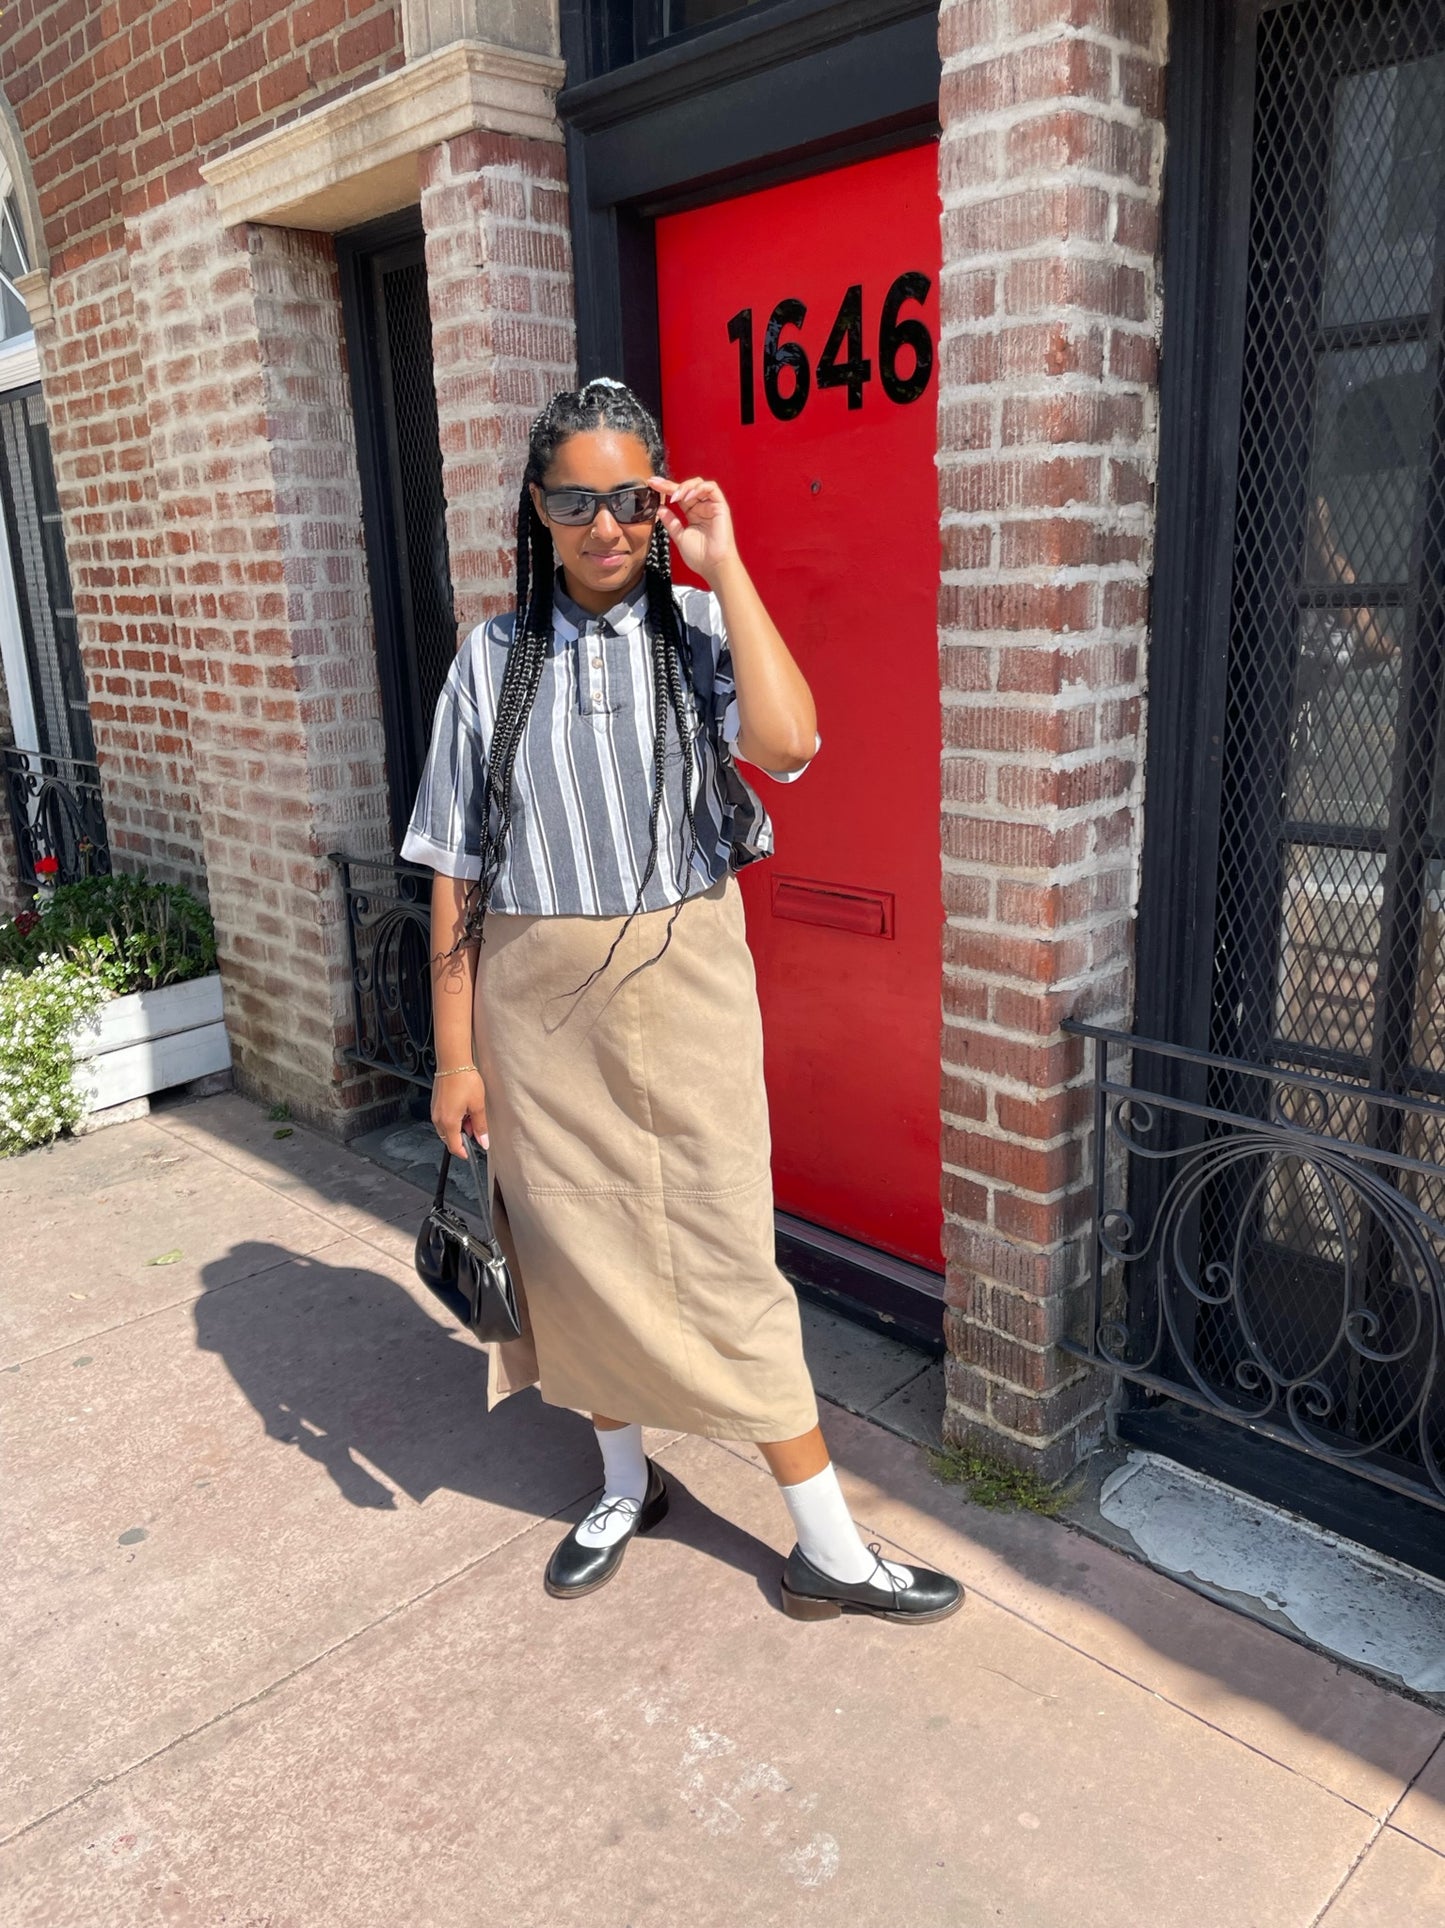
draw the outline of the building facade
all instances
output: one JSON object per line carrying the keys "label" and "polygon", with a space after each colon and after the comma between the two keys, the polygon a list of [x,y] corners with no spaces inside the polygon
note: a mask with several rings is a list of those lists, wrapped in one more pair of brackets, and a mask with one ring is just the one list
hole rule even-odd
{"label": "building facade", "polygon": [[460,632],[509,601],[520,459],[532,415],[576,374],[621,373],[660,409],[675,471],[715,472],[734,496],[744,548],[818,694],[826,754],[777,805],[780,856],[746,887],[768,1038],[781,1235],[797,1268],[946,1341],[949,1438],[1061,1476],[1114,1424],[1178,1453],[1244,1455],[1255,1483],[1322,1480],[1321,1510],[1445,1501],[1445,1399],[1434,1364],[1445,1316],[1434,1232],[1440,1064],[1436,818],[1442,262],[1433,208],[1445,151],[1445,8],[1435,0],[599,0],[23,1],[0,30],[11,335],[0,356],[10,577],[0,583],[15,833],[0,883],[22,891],[39,840],[69,847],[89,822],[114,863],[195,886],[213,908],[239,1083],[344,1137],[387,1117],[428,1074],[420,895],[393,860],[436,694]]}

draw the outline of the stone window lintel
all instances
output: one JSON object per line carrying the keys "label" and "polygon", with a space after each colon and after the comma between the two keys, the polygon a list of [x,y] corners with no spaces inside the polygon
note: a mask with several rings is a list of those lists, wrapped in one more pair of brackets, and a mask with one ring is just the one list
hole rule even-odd
{"label": "stone window lintel", "polygon": [[559,58],[475,41],[459,40],[205,163],[200,172],[214,190],[221,220],[228,226],[250,221],[333,233],[415,204],[419,198],[418,160],[421,153],[469,131],[488,131],[557,143],[562,137],[553,102],[566,74]]}

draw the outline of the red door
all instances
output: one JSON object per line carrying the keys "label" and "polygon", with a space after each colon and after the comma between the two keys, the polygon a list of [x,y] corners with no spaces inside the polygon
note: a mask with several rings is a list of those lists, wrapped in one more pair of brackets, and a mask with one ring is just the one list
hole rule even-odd
{"label": "red door", "polygon": [[743,885],[765,1023],[777,1200],[782,1209],[933,1269],[940,1269],[939,1065],[941,950],[939,695],[936,620],[939,549],[935,468],[937,297],[940,251],[936,146],[929,144],[659,220],[657,250],[664,421],[672,473],[715,476],[733,504],[742,554],[817,696],[823,751],[801,782],[784,787],[756,778],[776,821],[777,857],[744,873]]}

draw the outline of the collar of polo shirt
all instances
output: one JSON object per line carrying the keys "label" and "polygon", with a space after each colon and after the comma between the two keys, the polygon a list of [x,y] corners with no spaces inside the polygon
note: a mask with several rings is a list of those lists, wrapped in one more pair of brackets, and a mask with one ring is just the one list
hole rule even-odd
{"label": "collar of polo shirt", "polygon": [[641,578],[631,593],[599,616],[585,610],[572,599],[565,590],[563,573],[559,566],[556,574],[554,588],[554,615],[565,628],[569,639],[582,631],[587,624],[600,624],[613,634],[629,634],[643,626],[646,609],[646,578]]}

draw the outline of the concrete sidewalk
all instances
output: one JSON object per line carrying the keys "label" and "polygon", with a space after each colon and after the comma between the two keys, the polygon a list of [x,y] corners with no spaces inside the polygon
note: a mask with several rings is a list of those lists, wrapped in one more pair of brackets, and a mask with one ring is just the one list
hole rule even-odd
{"label": "concrete sidewalk", "polygon": [[1160,1928],[1436,1928],[1445,1918],[1445,1720],[1061,1526],[972,1508],[903,1440],[836,1408],[824,1420],[859,1519],[900,1553],[959,1573],[971,1590],[966,1611],[936,1628],[786,1621],[776,1603],[787,1518],[755,1453],[686,1437],[651,1436],[675,1495],[666,1526],[632,1548],[617,1583],[579,1603],[549,1601],[539,1581],[552,1542],[595,1491],[595,1449],[585,1421],[521,1394],[486,1416],[481,1354],[435,1314],[409,1268],[423,1198],[412,1185],[226,1095],[0,1164],[5,1283],[0,1298],[8,1542],[3,1609],[9,1641],[0,1886],[7,1925],[225,1924],[264,1928],[791,1928],[1114,1928],[1129,1920]]}

